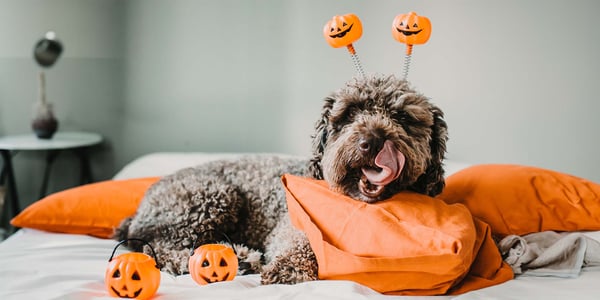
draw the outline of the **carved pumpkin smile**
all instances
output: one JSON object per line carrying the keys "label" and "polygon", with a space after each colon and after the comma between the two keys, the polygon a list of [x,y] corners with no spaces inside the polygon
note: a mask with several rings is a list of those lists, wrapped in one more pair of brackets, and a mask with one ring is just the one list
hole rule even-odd
{"label": "carved pumpkin smile", "polygon": [[223,278],[219,278],[218,274],[216,272],[212,272],[214,273],[209,277],[207,277],[205,276],[200,274],[203,280],[209,283],[212,283],[220,281],[226,281],[229,279],[230,273],[228,272],[221,277]]}
{"label": "carved pumpkin smile", "polygon": [[[345,30],[336,34],[331,34],[330,37],[333,38],[342,38],[349,32],[350,32],[354,24],[353,24],[349,26],[348,29]],[[334,30],[334,28],[329,29],[333,32]],[[340,31],[341,29],[342,28],[338,28],[337,31]],[[344,24],[344,28],[346,26],[345,22]]]}
{"label": "carved pumpkin smile", "polygon": [[207,282],[210,283],[212,283],[220,281],[227,281],[229,276],[229,273],[225,274],[222,280],[218,278],[216,272],[215,274],[214,272],[213,277],[209,278],[206,277],[201,275],[202,279]]}
{"label": "carved pumpkin smile", "polygon": [[400,33],[406,36],[410,36],[415,34],[415,35],[420,33],[422,30],[423,29],[416,30],[418,31],[403,30],[399,28],[396,27],[396,30]]}
{"label": "carved pumpkin smile", "polygon": [[116,294],[121,298],[136,298],[140,295],[142,290],[141,288],[138,290],[134,292],[133,296],[129,296],[126,292],[127,289],[125,285],[122,290],[126,293],[126,294],[121,294],[118,290],[111,286],[112,291]]}

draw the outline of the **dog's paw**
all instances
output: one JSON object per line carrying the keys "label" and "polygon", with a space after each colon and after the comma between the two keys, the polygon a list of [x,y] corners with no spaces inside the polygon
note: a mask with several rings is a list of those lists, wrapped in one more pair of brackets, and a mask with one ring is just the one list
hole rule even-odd
{"label": "dog's paw", "polygon": [[318,268],[315,257],[313,256],[307,260],[306,257],[302,257],[290,256],[278,256],[276,259],[264,267],[261,273],[261,284],[295,284],[307,281],[318,280]]}
{"label": "dog's paw", "polygon": [[248,248],[247,246],[236,244],[234,244],[233,247],[238,258],[239,265],[238,270],[238,275],[256,274],[260,272],[262,264],[262,253],[257,250]]}

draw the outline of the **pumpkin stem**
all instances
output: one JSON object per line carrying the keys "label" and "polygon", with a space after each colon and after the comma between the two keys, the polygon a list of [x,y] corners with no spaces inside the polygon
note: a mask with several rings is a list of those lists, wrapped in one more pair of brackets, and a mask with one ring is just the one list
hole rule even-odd
{"label": "pumpkin stem", "polygon": [[410,55],[408,56],[412,55],[412,51],[413,45],[411,44],[407,44],[406,51],[406,55]]}
{"label": "pumpkin stem", "polygon": [[348,44],[347,47],[347,48],[351,55],[355,55],[356,53],[355,49],[352,44]]}

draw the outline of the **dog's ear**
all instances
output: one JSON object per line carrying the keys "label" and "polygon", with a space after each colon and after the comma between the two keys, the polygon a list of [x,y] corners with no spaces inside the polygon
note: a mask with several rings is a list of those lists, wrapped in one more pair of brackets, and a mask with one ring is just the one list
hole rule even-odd
{"label": "dog's ear", "polygon": [[328,128],[329,124],[329,118],[333,103],[337,100],[332,96],[329,97],[325,98],[323,107],[321,115],[319,119],[315,124],[315,132],[312,138],[312,157],[309,162],[309,173],[313,178],[318,179],[323,179],[323,174],[321,162],[323,155],[329,136]]}
{"label": "dog's ear", "polygon": [[417,191],[431,196],[435,196],[442,192],[445,185],[443,161],[446,153],[446,143],[448,139],[447,127],[443,113],[438,107],[431,105],[431,111],[434,117],[434,123],[432,127],[432,134],[430,143],[431,157],[426,170],[424,174],[419,177],[414,185]]}

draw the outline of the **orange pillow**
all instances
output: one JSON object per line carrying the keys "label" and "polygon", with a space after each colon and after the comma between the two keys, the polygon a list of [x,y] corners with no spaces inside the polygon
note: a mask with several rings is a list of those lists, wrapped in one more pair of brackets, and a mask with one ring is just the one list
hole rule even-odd
{"label": "orange pillow", "polygon": [[548,230],[559,231],[600,230],[600,185],[584,179],[558,172],[529,166],[498,164],[475,165],[447,177],[445,190],[438,197],[451,204],[456,203],[461,203],[468,207],[472,214],[490,225],[493,233],[501,237],[512,234],[521,235]]}
{"label": "orange pillow", "polygon": [[293,225],[306,233],[317,259],[319,268],[318,273],[320,279],[331,279],[350,280],[363,284],[382,293],[409,295],[433,295],[449,293],[459,293],[500,283],[513,278],[512,270],[504,263],[492,239],[486,224],[474,220],[468,210],[462,205],[449,205],[438,199],[411,192],[400,193],[384,201],[368,204],[331,191],[325,182],[285,174],[283,178],[290,217]]}
{"label": "orange pillow", "polygon": [[16,227],[24,227],[56,232],[79,234],[86,234],[107,239],[112,235],[114,230],[124,218],[134,214],[146,190],[160,178],[158,177],[149,177],[123,180],[109,180],[80,186],[52,194],[32,204],[11,220],[11,224]]}

